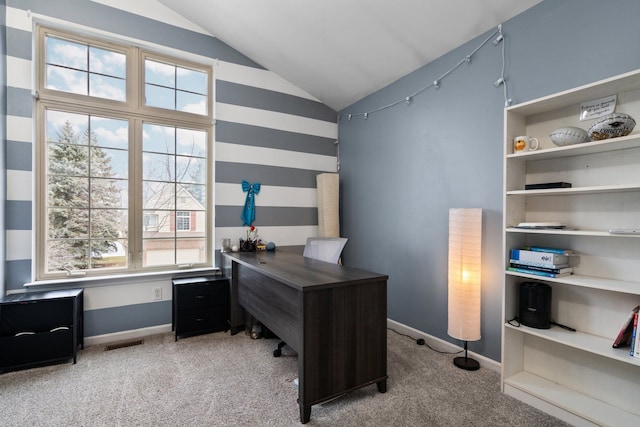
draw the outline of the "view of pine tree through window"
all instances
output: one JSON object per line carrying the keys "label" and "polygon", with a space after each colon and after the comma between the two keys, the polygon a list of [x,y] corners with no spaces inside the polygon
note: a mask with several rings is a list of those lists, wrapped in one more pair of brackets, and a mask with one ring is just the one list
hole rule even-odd
{"label": "view of pine tree through window", "polygon": [[38,198],[36,203],[37,231],[37,278],[41,279],[80,275],[102,275],[211,265],[212,221],[210,195],[211,94],[211,67],[148,52],[137,47],[39,27],[38,62],[40,68],[38,82],[37,119],[39,142],[36,148]]}
{"label": "view of pine tree through window", "polygon": [[127,253],[128,141],[128,121],[49,110],[46,114],[48,151],[48,178],[47,182],[48,212],[48,270],[82,270],[96,268],[127,266]]}

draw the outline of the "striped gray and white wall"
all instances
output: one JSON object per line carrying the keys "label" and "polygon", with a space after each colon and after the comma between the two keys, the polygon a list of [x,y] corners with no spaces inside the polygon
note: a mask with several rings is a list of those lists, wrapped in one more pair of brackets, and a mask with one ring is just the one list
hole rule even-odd
{"label": "striped gray and white wall", "polygon": [[[33,28],[38,21],[135,43],[142,46],[213,65],[215,82],[215,242],[218,250],[220,238],[227,237],[237,240],[246,232],[239,217],[246,197],[241,188],[242,179],[261,183],[261,190],[256,199],[256,223],[260,237],[281,246],[303,245],[307,237],[317,235],[316,174],[324,172],[335,172],[337,168],[337,113],[301,90],[183,19],[153,0],[131,2],[112,0],[119,8],[82,0],[6,0],[6,63],[6,158],[6,238],[5,284],[7,292],[21,291],[24,284],[32,281],[34,233],[33,174],[34,143],[33,102]],[[106,284],[101,281],[77,283],[85,288],[85,335],[97,342],[119,337],[169,329],[171,321],[171,290],[169,277],[139,277]],[[163,287],[163,301],[152,301],[152,287]]]}

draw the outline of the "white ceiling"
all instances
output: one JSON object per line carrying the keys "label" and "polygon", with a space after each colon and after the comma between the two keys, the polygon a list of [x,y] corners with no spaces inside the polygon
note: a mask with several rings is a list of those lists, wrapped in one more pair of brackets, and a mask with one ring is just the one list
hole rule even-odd
{"label": "white ceiling", "polygon": [[300,0],[157,0],[157,1],[268,69],[274,72],[335,110],[340,110],[428,63],[451,50],[493,28],[543,0]]}

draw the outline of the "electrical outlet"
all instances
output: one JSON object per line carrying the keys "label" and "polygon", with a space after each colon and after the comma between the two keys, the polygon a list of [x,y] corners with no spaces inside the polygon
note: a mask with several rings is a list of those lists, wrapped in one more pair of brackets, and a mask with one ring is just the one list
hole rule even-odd
{"label": "electrical outlet", "polygon": [[153,300],[162,300],[162,288],[160,287],[157,287],[153,288]]}

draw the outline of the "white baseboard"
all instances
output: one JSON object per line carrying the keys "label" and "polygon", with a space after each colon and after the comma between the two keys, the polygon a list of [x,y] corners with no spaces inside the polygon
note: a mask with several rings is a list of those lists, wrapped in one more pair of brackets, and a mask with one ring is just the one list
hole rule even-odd
{"label": "white baseboard", "polygon": [[99,345],[133,339],[142,338],[147,336],[169,332],[171,332],[172,328],[171,324],[143,328],[119,332],[88,337],[85,337],[84,342],[85,346]]}
{"label": "white baseboard", "polygon": [[[433,336],[388,318],[387,321],[387,327],[396,331],[410,336],[416,339],[423,338],[431,346],[443,351],[459,351],[464,349],[449,342]],[[501,372],[501,363],[468,350],[468,354],[480,362],[481,366],[495,371],[499,373]]]}

